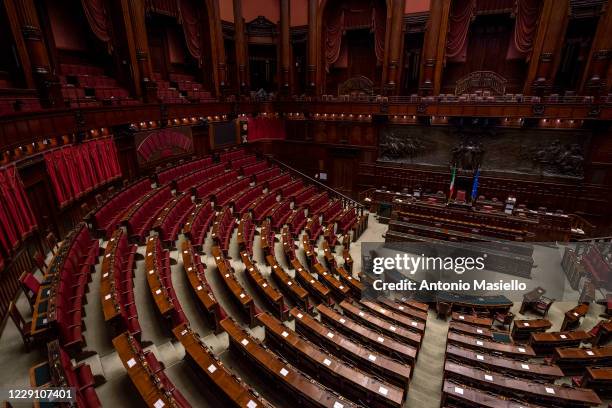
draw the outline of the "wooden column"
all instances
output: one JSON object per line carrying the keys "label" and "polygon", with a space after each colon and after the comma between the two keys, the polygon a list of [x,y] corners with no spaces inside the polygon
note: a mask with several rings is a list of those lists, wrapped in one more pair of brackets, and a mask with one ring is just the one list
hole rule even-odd
{"label": "wooden column", "polygon": [[115,46],[114,56],[115,55],[117,73],[123,76],[124,83],[128,84],[135,98],[144,96],[141,80],[141,73],[139,69],[139,63],[136,50],[134,30],[131,13],[131,0],[117,0],[111,10],[111,15],[115,17],[112,22],[119,28],[112,31],[112,41]]}
{"label": "wooden column", "polygon": [[289,29],[290,25],[290,9],[289,0],[280,0],[280,31],[281,37],[280,41],[281,49],[281,91],[288,96],[291,92],[290,81],[291,53]]}
{"label": "wooden column", "polygon": [[235,44],[238,84],[240,93],[248,92],[250,88],[248,70],[247,65],[248,61],[247,56],[247,49],[244,20],[242,12],[242,0],[233,0],[233,5],[235,29]]}
{"label": "wooden column", "polygon": [[[48,50],[45,44],[43,37],[40,23],[35,5],[33,0],[6,0],[7,11],[14,11],[16,15],[28,58],[31,72],[26,75],[26,79],[30,74],[39,91],[43,106],[50,107],[58,107],[62,105],[61,86],[56,75],[52,72]],[[25,68],[28,64],[24,64]]]}
{"label": "wooden column", "polygon": [[227,79],[227,72],[225,48],[221,23],[219,8],[219,0],[207,0],[206,2],[211,43],[212,59],[214,68],[213,73],[215,93],[218,96],[222,95],[226,87]]}
{"label": "wooden column", "polygon": [[137,157],[137,148],[135,144],[135,132],[131,130],[128,126],[120,126],[113,128],[113,137],[117,150],[118,159],[123,177],[132,180],[136,178],[140,175],[140,170]]}
{"label": "wooden column", "polygon": [[134,39],[135,58],[137,62],[143,96],[144,102],[157,102],[157,87],[155,82],[152,78],[152,68],[149,53],[148,41],[146,27],[144,0],[129,0],[129,5],[133,39]]}
{"label": "wooden column", "polygon": [[6,1],[0,7],[4,7],[5,11],[12,35],[15,41],[15,50],[18,55],[17,56],[22,69],[26,87],[32,89],[36,87],[33,76],[26,44],[22,34],[20,22],[14,5],[12,1]]}
{"label": "wooden column", "polygon": [[555,78],[556,71],[561,53],[566,28],[569,17],[569,0],[544,0],[538,26],[538,30],[534,44],[524,89],[524,94],[529,95],[536,93],[541,94],[551,89]]}
{"label": "wooden column", "polygon": [[308,30],[307,73],[307,88],[309,89],[309,93],[314,93],[316,88],[317,68],[318,65],[317,60],[318,39],[317,41],[317,26],[318,0],[308,0]]}
{"label": "wooden column", "polygon": [[451,0],[431,0],[430,14],[424,40],[423,55],[420,76],[420,93],[423,95],[434,95],[439,93],[446,42],[446,35],[448,28],[448,21],[450,10]]}
{"label": "wooden column", "polygon": [[397,94],[400,82],[400,74],[401,76],[400,64],[401,54],[403,46],[403,19],[405,4],[405,0],[392,0],[391,19],[389,46],[389,59],[387,67],[387,91],[393,94]]}
{"label": "wooden column", "polygon": [[605,8],[602,12],[593,41],[581,85],[581,92],[588,94],[610,93],[612,89],[612,4],[609,3],[603,6]]}

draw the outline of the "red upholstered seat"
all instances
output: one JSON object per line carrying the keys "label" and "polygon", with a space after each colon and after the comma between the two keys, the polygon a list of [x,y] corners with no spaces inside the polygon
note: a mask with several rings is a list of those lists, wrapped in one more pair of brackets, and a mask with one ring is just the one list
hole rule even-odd
{"label": "red upholstered seat", "polygon": [[466,192],[463,190],[458,190],[456,196],[455,201],[459,203],[465,203],[466,199]]}
{"label": "red upholstered seat", "polygon": [[149,367],[153,373],[157,373],[162,371],[163,369],[162,365],[160,363],[152,352],[145,352],[144,355]]}
{"label": "red upholstered seat", "polygon": [[24,294],[28,300],[31,306],[35,303],[37,295],[39,291],[40,287],[40,283],[32,273],[28,272],[24,272],[19,279],[22,290]]}

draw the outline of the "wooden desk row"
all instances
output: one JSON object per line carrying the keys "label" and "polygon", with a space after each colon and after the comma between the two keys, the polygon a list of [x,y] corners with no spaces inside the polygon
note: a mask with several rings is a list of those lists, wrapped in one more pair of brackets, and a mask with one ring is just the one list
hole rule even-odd
{"label": "wooden desk row", "polygon": [[400,212],[397,218],[411,223],[429,225],[434,224],[435,226],[444,228],[453,231],[468,233],[474,232],[484,236],[513,241],[524,241],[528,236],[527,231],[513,228],[506,228],[488,224],[471,221],[463,221],[442,216],[433,216],[416,212]]}
{"label": "wooden desk row", "polygon": [[409,384],[412,373],[411,366],[388,357],[384,354],[378,352],[364,347],[341,333],[324,325],[310,315],[302,311],[297,308],[293,308],[290,313],[294,317],[296,331],[316,344],[325,344],[328,350],[334,350],[338,351],[343,359],[356,364],[361,369],[383,378],[401,387],[405,387]]}
{"label": "wooden desk row", "polygon": [[601,320],[598,325],[595,336],[592,340],[592,344],[600,346],[605,345],[612,337],[612,321],[608,320]]}
{"label": "wooden desk row", "polygon": [[439,302],[445,302],[451,304],[454,311],[459,311],[463,312],[467,311],[486,312],[493,316],[496,312],[507,313],[513,305],[512,301],[502,295],[484,296],[476,296],[446,291],[436,293],[436,300]]}
{"label": "wooden desk row", "polygon": [[552,358],[552,362],[558,365],[563,371],[565,375],[574,375],[583,373],[587,366],[608,366],[612,365],[612,346],[605,346],[607,347],[583,348],[555,348]]}
{"label": "wooden desk row", "polygon": [[221,331],[219,324],[225,314],[221,306],[218,302],[205,276],[206,265],[201,262],[198,254],[196,254],[191,245],[190,241],[186,239],[182,244],[181,250],[183,262],[183,266],[186,272],[189,283],[192,289],[192,292],[198,300],[198,303],[205,313],[208,319],[211,323],[216,334]]}
{"label": "wooden desk row", "polygon": [[578,326],[581,318],[583,318],[588,313],[589,307],[589,303],[582,303],[564,313],[564,319],[561,327],[561,331],[565,331],[569,329],[572,329]]}
{"label": "wooden desk row", "polygon": [[[220,323],[229,336],[231,350],[235,350],[242,356],[246,356],[262,373],[276,381],[281,385],[280,389],[293,401],[301,403],[310,408],[350,408],[358,406],[305,374],[301,371],[286,362],[270,350],[260,344],[258,340],[250,336],[231,319],[227,318]],[[245,405],[249,408],[254,408],[254,405]]]}
{"label": "wooden desk row", "polygon": [[113,335],[128,331],[138,339],[140,339],[141,331],[134,295],[133,274],[137,245],[128,245],[127,233],[120,229],[116,229],[107,244],[101,264],[100,295],[103,313],[105,321],[112,331]]}
{"label": "wooden desk row", "polygon": [[545,332],[533,333],[531,334],[529,343],[534,350],[539,355],[551,355],[556,347],[574,347],[580,345],[581,342],[586,342],[591,339],[591,335],[584,331],[565,331],[563,332]]}
{"label": "wooden desk row", "polygon": [[145,262],[145,268],[147,280],[150,291],[158,310],[163,317],[170,318],[170,313],[174,310],[174,306],[166,285],[162,276],[163,262],[163,254],[158,252],[161,247],[157,237],[151,237],[147,239]]}
{"label": "wooden desk row", "polygon": [[399,299],[399,302],[406,306],[410,307],[411,309],[427,313],[429,309],[429,305],[426,303],[419,302],[408,298],[403,297]]}
{"label": "wooden desk row", "polygon": [[68,234],[60,244],[56,253],[50,261],[48,265],[47,271],[42,280],[40,288],[33,307],[33,314],[31,323],[30,334],[37,342],[51,337],[50,330],[57,329],[58,305],[58,293],[62,277],[62,272],[64,268],[64,263],[69,257],[73,243],[77,236],[81,228],[85,228],[85,224],[80,224],[68,233]]}
{"label": "wooden desk row", "polygon": [[[117,246],[121,237],[124,233],[122,229],[116,229],[106,246],[104,255],[101,264],[101,276],[100,293],[102,301],[102,306],[105,322],[111,324],[120,320],[122,307],[119,291],[116,290],[115,267]],[[123,271],[117,271],[119,274]]]}
{"label": "wooden desk row", "polygon": [[[337,265],[337,263],[335,257],[333,253],[333,249],[331,248],[329,243],[327,239],[324,239],[322,243],[323,252],[325,261],[326,267],[330,269],[335,269]],[[327,232],[329,229],[325,231]]]}
{"label": "wooden desk row", "polygon": [[308,268],[312,268],[315,263],[318,263],[317,254],[316,250],[311,243],[308,234],[302,234],[302,247],[305,255]]}
{"label": "wooden desk row", "polygon": [[271,255],[266,256],[266,261],[271,268],[271,276],[280,287],[304,310],[311,311],[313,306],[310,305],[308,293],[298,282],[291,278],[283,268],[277,262],[275,257]]}
{"label": "wooden desk row", "polygon": [[557,365],[549,365],[537,363],[530,363],[505,357],[497,356],[470,349],[460,347],[449,343],[446,348],[446,358],[452,360],[464,363],[472,367],[478,367],[524,378],[529,378],[537,380],[553,381],[565,375]]}
{"label": "wooden desk row", "polygon": [[295,278],[308,292],[312,296],[327,305],[332,305],[334,302],[331,295],[331,290],[325,285],[313,277],[303,266],[296,257],[291,261],[291,265],[295,272]]}
{"label": "wooden desk row", "polygon": [[351,290],[348,286],[346,286],[331,273],[325,267],[325,266],[317,261],[313,266],[314,272],[316,272],[319,281],[323,283],[328,287],[337,298],[342,299],[349,297]]}
{"label": "wooden desk row", "polygon": [[251,296],[249,295],[238,281],[231,266],[224,256],[222,251],[216,244],[212,249],[211,253],[215,260],[218,272],[222,280],[235,299],[241,306],[249,320],[250,327],[253,327],[256,323],[255,317],[256,315],[256,306]]}
{"label": "wooden desk row", "polygon": [[264,256],[273,255],[275,254],[274,249],[275,240],[275,236],[274,232],[271,227],[269,219],[265,219],[261,224],[260,233],[260,245],[263,252]]}
{"label": "wooden desk row", "polygon": [[449,331],[447,338],[447,343],[454,344],[462,347],[481,351],[487,353],[493,353],[508,356],[513,358],[526,359],[537,356],[534,351],[529,345],[517,345],[506,343],[502,343],[475,337],[460,334]]}
{"label": "wooden desk row", "polygon": [[175,337],[181,344],[184,348],[187,356],[199,369],[198,371],[207,381],[207,383],[215,386],[215,391],[221,391],[224,400],[236,407],[273,407],[245,383],[228,370],[223,364],[209,349],[192,329],[183,324],[178,326],[173,329],[173,333]]}
{"label": "wooden desk row", "polygon": [[342,250],[342,255],[344,262],[344,266],[346,270],[351,274],[353,270],[353,266],[354,262],[350,253],[350,236],[348,233],[343,235],[341,240],[343,249]]}
{"label": "wooden desk row", "polygon": [[[97,408],[102,406],[94,387],[96,386],[94,376],[89,365],[85,363],[78,363],[74,365],[66,351],[61,348],[58,340],[54,340],[47,343],[47,347],[46,361],[38,364],[29,369],[30,387],[33,389],[59,388],[72,390],[71,402],[60,403],[54,402],[51,396],[48,401],[44,400],[34,399],[33,404],[34,408],[62,406],[71,406]],[[15,406],[22,406],[18,401]],[[11,407],[8,403],[4,406]]]}
{"label": "wooden desk row", "polygon": [[487,371],[481,369],[470,367],[447,360],[444,367],[445,379],[454,379],[481,388],[512,397],[519,396],[530,402],[545,404],[552,404],[557,407],[582,407],[595,406],[601,404],[601,400],[594,391],[587,389],[573,388],[551,384],[544,384]]}
{"label": "wooden desk row", "polygon": [[580,386],[586,388],[594,389],[600,396],[604,396],[608,398],[612,395],[612,367],[587,367],[583,376]]}
{"label": "wooden desk row", "polygon": [[285,306],[283,295],[271,285],[259,270],[246,251],[241,251],[240,254],[242,261],[245,266],[245,273],[249,281],[263,297],[270,307],[276,317],[283,321],[287,319],[289,309]]}
{"label": "wooden desk row", "polygon": [[327,222],[327,225],[323,227],[323,242],[326,244],[330,245],[332,248],[336,246],[338,242],[338,239],[336,233],[336,225],[335,221],[329,221],[331,222]]}
{"label": "wooden desk row", "polygon": [[528,340],[532,333],[536,333],[543,332],[551,328],[552,324],[549,320],[545,319],[533,319],[529,320],[514,320],[511,335],[514,340]]}
{"label": "wooden desk row", "polygon": [[321,317],[321,321],[327,325],[332,326],[346,335],[364,344],[366,344],[372,348],[413,366],[417,360],[418,348],[396,340],[395,338],[388,336],[367,326],[362,325],[324,305],[320,304],[317,308]]}
{"label": "wooden desk row", "polygon": [[466,386],[459,382],[449,379],[445,379],[442,388],[442,394],[441,407],[447,407],[464,406],[478,408],[545,408],[539,405],[530,404],[516,399],[511,399],[476,388]]}
{"label": "wooden desk row", "polygon": [[520,308],[519,313],[524,314],[526,310],[532,308],[534,304],[536,304],[541,297],[546,293],[546,290],[540,287],[536,287],[523,295],[523,300]]}
{"label": "wooden desk row", "polygon": [[490,329],[472,325],[455,321],[451,321],[449,324],[449,332],[454,332],[474,337],[484,338],[489,340],[493,340],[493,331]]}
{"label": "wooden desk row", "polygon": [[153,366],[147,360],[144,353],[136,339],[125,332],[113,339],[113,344],[132,382],[148,407],[153,408],[157,408],[167,406],[172,407],[174,406],[187,408],[189,405],[181,394],[165,376],[162,371],[155,371]]}
{"label": "wooden desk row", "polygon": [[456,312],[452,312],[452,321],[460,322],[468,324],[485,328],[491,328],[493,323],[493,319],[484,317],[481,317],[469,314],[465,314]]}
{"label": "wooden desk row", "polygon": [[340,281],[347,285],[350,288],[352,296],[357,299],[361,299],[363,291],[365,290],[363,283],[357,278],[353,277],[350,272],[346,270],[343,266],[339,266],[337,265],[334,270],[336,274],[340,277]]}
{"label": "wooden desk row", "polygon": [[320,378],[321,382],[329,385],[351,399],[361,400],[373,407],[401,407],[405,399],[406,394],[403,388],[398,387],[359,370],[330,355],[326,352],[303,338],[280,322],[268,313],[261,313],[258,317],[266,332],[266,342],[283,350],[286,357],[315,376]]}
{"label": "wooden desk row", "polygon": [[[367,310],[393,323],[406,328],[409,330],[422,334],[424,333],[426,326],[426,315],[419,314],[419,318],[414,318],[401,313],[396,312],[395,309],[385,307],[389,304],[393,305],[395,303],[391,301],[386,302],[383,300],[377,302],[370,300],[363,299],[358,303]],[[401,306],[405,312],[406,308],[400,305],[397,305],[397,311]]]}
{"label": "wooden desk row", "polygon": [[292,236],[290,232],[289,227],[286,226],[282,228],[281,235],[281,240],[283,248],[283,252],[285,255],[288,263],[296,257],[295,252],[296,247]]}
{"label": "wooden desk row", "polygon": [[416,332],[389,322],[370,313],[364,311],[351,303],[343,300],[340,304],[344,314],[363,323],[368,326],[380,331],[397,340],[411,345],[417,348],[420,348],[422,338],[422,334]]}

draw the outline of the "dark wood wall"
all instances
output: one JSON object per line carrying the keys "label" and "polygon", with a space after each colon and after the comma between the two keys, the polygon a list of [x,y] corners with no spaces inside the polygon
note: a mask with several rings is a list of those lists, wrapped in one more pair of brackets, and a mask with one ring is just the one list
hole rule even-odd
{"label": "dark wood wall", "polygon": [[507,93],[522,93],[528,63],[524,59],[518,60],[506,60],[506,51],[513,32],[514,20],[507,14],[499,15],[480,15],[471,23],[469,32],[466,62],[447,62],[443,74],[442,93],[449,93],[454,94],[456,81],[475,71],[492,71],[498,73],[508,81]]}
{"label": "dark wood wall", "polygon": [[[360,192],[372,187],[407,188],[421,187],[434,191],[447,190],[450,179],[449,163],[442,163],[425,165],[382,161],[379,157],[380,136],[390,124],[375,118],[373,123],[350,123],[315,121],[287,121],[287,141],[264,141],[255,143],[257,149],[264,153],[272,155],[312,177],[320,173],[327,173],[326,184],[358,199]],[[612,195],[612,141],[608,138],[608,130],[595,127],[580,132],[589,137],[588,148],[585,152],[584,178],[571,178],[540,174],[517,174],[509,164],[507,170],[483,171],[481,177],[481,193],[501,199],[514,195],[531,207],[545,206],[551,210],[561,209],[569,213],[575,212],[607,226],[612,218],[612,208],[609,203]],[[532,139],[545,136],[554,138],[573,133],[573,131],[557,130],[557,136],[552,131],[533,129],[513,130],[517,138]],[[404,125],[410,133],[426,132],[431,127],[423,125]],[[454,135],[458,131],[449,127],[443,127],[439,130]],[[504,145],[498,145],[499,154],[503,154]],[[471,188],[471,175],[465,183]]]}

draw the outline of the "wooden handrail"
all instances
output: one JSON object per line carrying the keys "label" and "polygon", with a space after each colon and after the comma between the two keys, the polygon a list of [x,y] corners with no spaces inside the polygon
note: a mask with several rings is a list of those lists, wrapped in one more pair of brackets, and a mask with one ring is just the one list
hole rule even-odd
{"label": "wooden handrail", "polygon": [[365,209],[365,207],[357,201],[324,184],[312,177],[311,177],[304,173],[269,155],[265,155],[269,160],[280,167],[292,173],[297,175],[302,178],[306,179],[310,182],[322,188],[333,195],[337,197],[341,200],[344,207],[351,206],[355,207],[359,211],[359,215],[361,215]]}

